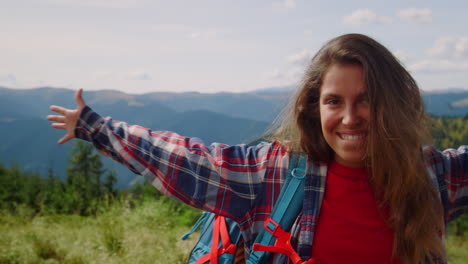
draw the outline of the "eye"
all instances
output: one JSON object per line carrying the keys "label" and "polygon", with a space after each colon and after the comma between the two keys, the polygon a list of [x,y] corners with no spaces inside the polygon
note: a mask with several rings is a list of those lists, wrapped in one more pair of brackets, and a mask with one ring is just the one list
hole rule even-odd
{"label": "eye", "polygon": [[339,104],[339,100],[337,99],[328,99],[330,100],[326,100],[325,103],[326,104],[331,105],[335,105]]}

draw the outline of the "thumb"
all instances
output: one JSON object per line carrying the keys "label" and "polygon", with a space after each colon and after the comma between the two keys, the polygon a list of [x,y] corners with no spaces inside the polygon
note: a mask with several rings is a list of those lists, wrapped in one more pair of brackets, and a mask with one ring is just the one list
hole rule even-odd
{"label": "thumb", "polygon": [[78,109],[83,109],[86,105],[86,104],[83,98],[82,99],[82,95],[83,89],[81,88],[77,90],[75,94],[75,99],[77,106]]}
{"label": "thumb", "polygon": [[68,132],[67,134],[60,139],[59,139],[57,143],[59,144],[63,144],[74,138],[74,136],[69,134]]}

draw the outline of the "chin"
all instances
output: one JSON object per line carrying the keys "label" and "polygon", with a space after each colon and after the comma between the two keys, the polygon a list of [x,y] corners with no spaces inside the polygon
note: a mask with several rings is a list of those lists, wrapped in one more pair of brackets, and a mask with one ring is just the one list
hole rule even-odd
{"label": "chin", "polygon": [[366,167],[366,161],[364,157],[364,155],[357,155],[354,153],[351,155],[335,155],[335,161],[343,165],[351,167]]}

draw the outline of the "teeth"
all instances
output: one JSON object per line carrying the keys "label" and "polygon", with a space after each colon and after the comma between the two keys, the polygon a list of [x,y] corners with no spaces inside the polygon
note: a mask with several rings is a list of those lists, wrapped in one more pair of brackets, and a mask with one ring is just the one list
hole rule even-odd
{"label": "teeth", "polygon": [[365,137],[364,136],[363,134],[360,135],[342,135],[342,138],[345,140],[359,140]]}

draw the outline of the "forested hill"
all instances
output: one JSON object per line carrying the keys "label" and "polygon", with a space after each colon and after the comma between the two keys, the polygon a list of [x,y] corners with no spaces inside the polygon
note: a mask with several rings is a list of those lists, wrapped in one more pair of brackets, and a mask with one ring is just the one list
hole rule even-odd
{"label": "forested hill", "polygon": [[[284,88],[244,93],[226,93],[206,94],[194,92],[188,93],[180,93],[158,92],[140,95],[128,94],[116,91],[85,91],[83,95],[87,103],[100,114],[111,116],[115,119],[148,127],[157,130],[166,130],[175,131],[183,135],[201,138],[205,143],[218,142],[229,144],[246,143],[259,137],[267,128],[285,105],[293,89]],[[50,113],[49,106],[55,104],[71,108],[75,106],[72,90],[46,87],[26,90],[17,90],[0,87],[0,135],[4,139],[0,147],[0,164],[10,166],[14,163],[27,170],[39,172],[44,175],[48,168],[52,167],[58,176],[64,177],[71,144],[60,146],[55,143],[61,137],[62,132],[50,128],[50,123],[44,119]],[[427,111],[435,116],[466,116],[468,112],[468,91],[423,94]],[[118,185],[122,187],[130,183],[135,178],[129,171],[113,162],[104,159],[106,167],[115,170],[119,178]]]}

